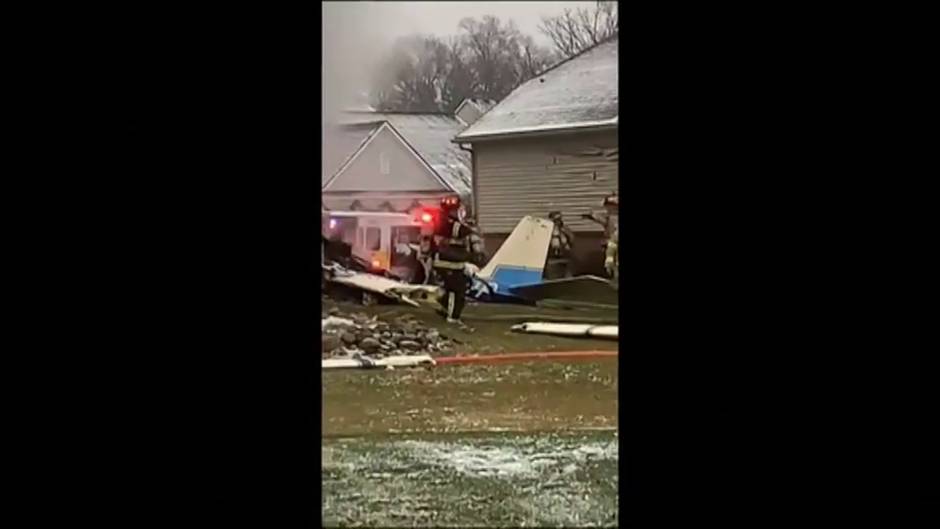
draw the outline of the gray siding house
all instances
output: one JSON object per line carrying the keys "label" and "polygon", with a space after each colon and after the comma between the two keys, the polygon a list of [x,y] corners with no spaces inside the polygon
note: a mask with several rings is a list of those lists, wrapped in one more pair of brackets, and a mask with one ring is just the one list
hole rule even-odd
{"label": "gray siding house", "polygon": [[554,66],[520,86],[454,138],[454,142],[472,148],[472,170],[473,208],[486,239],[487,251],[495,251],[524,215],[547,217],[550,211],[561,211],[576,237],[574,266],[576,273],[602,273],[603,228],[597,224],[580,218],[583,213],[603,213],[603,199],[618,190],[619,151],[618,136],[618,38],[614,37]]}
{"label": "gray siding house", "polygon": [[454,116],[442,114],[384,113],[369,111],[349,111],[323,129],[323,163],[321,175],[322,207],[331,210],[394,211],[405,212],[416,206],[437,206],[443,197],[457,194],[469,201],[471,190],[470,154],[449,140],[466,126]]}

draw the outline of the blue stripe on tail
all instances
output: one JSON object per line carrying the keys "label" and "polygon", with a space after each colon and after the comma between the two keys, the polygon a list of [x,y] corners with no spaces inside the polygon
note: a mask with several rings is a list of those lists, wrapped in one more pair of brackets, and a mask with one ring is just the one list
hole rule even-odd
{"label": "blue stripe on tail", "polygon": [[496,292],[502,294],[510,294],[509,290],[517,286],[542,282],[543,269],[539,269],[498,265],[489,281],[493,285]]}

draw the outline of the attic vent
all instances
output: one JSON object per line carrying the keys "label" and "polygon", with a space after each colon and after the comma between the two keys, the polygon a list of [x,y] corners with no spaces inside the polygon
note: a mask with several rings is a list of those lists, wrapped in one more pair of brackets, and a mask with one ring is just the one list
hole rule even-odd
{"label": "attic vent", "polygon": [[385,152],[380,152],[380,172],[382,175],[386,175],[390,174],[390,164],[388,156]]}

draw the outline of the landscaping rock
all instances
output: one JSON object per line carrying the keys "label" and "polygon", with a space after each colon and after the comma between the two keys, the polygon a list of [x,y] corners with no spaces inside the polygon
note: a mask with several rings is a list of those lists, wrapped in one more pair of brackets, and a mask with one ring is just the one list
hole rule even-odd
{"label": "landscaping rock", "polygon": [[370,336],[362,339],[359,343],[360,348],[367,353],[375,353],[380,347],[380,341]]}
{"label": "landscaping rock", "polygon": [[336,306],[323,313],[322,348],[325,357],[346,356],[357,353],[367,354],[374,358],[382,357],[434,353],[452,348],[453,342],[434,328],[430,327],[410,314],[397,315],[388,320],[378,316],[370,316],[361,312],[346,313]]}
{"label": "landscaping rock", "polygon": [[321,349],[323,353],[330,353],[336,349],[342,346],[343,343],[339,336],[334,335],[324,334],[321,338]]}

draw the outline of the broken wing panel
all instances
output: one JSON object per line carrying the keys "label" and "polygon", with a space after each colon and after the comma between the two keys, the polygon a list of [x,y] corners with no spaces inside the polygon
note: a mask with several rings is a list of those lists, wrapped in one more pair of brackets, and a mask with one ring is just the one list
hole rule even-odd
{"label": "broken wing panel", "polygon": [[436,299],[440,294],[440,287],[425,285],[413,285],[397,281],[373,274],[342,271],[327,279],[329,281],[357,288],[382,295],[390,298],[404,302],[410,305],[417,306],[416,300],[426,302]]}

